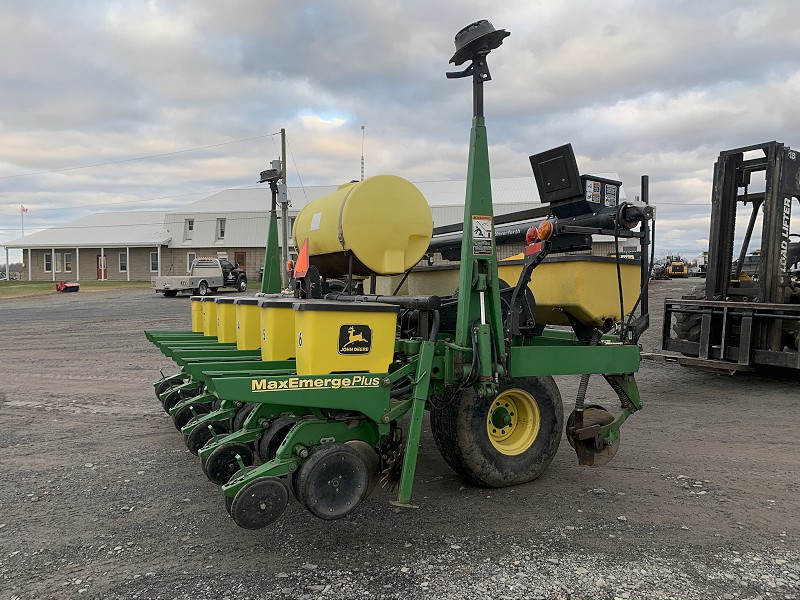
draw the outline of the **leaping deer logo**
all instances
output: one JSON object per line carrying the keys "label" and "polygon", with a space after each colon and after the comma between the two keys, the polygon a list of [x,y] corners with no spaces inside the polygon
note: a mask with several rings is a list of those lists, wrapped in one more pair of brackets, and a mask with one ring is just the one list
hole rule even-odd
{"label": "leaping deer logo", "polygon": [[343,347],[346,347],[356,342],[368,343],[361,333],[356,334],[354,326],[351,325],[348,329],[349,337],[349,341],[344,344]]}

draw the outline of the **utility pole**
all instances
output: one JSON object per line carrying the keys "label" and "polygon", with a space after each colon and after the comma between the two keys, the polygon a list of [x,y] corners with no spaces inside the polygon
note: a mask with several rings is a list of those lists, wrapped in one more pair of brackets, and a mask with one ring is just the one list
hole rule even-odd
{"label": "utility pole", "polygon": [[282,194],[280,195],[281,203],[282,239],[283,240],[282,249],[281,281],[284,288],[288,286],[289,282],[286,268],[290,255],[289,251],[290,237],[289,219],[288,210],[289,204],[287,180],[286,174],[287,170],[286,166],[287,162],[286,153],[286,138],[285,129],[281,128],[281,176]]}
{"label": "utility pole", "polygon": [[363,124],[361,127],[362,135],[361,158],[361,181],[363,181],[365,177],[365,170],[364,147],[365,127]]}

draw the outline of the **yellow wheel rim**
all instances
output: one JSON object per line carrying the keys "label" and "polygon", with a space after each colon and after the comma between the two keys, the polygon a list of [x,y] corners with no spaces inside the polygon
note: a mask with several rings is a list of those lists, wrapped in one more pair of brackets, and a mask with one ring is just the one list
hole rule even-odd
{"label": "yellow wheel rim", "polygon": [[537,403],[533,396],[521,389],[510,389],[502,392],[495,398],[489,408],[487,416],[487,434],[492,445],[501,453],[508,456],[520,455],[531,447],[538,435],[541,425],[541,414]]}

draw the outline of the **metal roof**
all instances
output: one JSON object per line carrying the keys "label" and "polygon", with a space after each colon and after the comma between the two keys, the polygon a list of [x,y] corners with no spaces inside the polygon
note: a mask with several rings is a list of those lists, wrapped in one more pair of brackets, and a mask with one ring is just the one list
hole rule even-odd
{"label": "metal roof", "polygon": [[[189,215],[197,213],[235,213],[247,212],[258,213],[268,210],[271,200],[269,187],[258,187],[229,189],[171,211],[168,215]],[[533,176],[492,178],[492,190],[493,204],[540,204],[536,183]],[[448,180],[446,181],[427,181],[414,183],[424,196],[431,207],[442,206],[463,206],[466,195],[466,180]],[[338,185],[290,187],[286,190],[292,207],[295,213],[307,203],[319,197],[338,190]],[[619,173],[596,173],[595,176],[619,181]],[[621,199],[625,199],[624,190],[621,194]]]}
{"label": "metal roof", "polygon": [[157,246],[169,242],[170,234],[164,229],[165,211],[138,211],[128,212],[94,213],[66,224],[30,234],[3,244],[6,248],[47,248]]}
{"label": "metal roof", "polygon": [[[168,212],[153,211],[97,213],[69,223],[20,238],[4,244],[8,248],[106,247],[149,246],[168,244],[172,248],[226,248],[233,242],[238,247],[262,247],[266,238],[267,214],[271,200],[270,189],[266,186],[225,190]],[[466,188],[466,180],[415,182],[431,207],[435,227],[459,222],[462,217]],[[534,176],[491,179],[494,213],[498,215],[540,205]],[[289,187],[287,193],[291,204],[290,215],[295,216],[308,202],[338,190],[338,185],[321,186]],[[225,235],[223,239],[218,238],[218,222],[225,218]],[[619,180],[618,173],[597,173],[598,177]],[[192,235],[187,234],[187,220],[193,220]],[[620,200],[626,199],[623,188],[620,192]]]}

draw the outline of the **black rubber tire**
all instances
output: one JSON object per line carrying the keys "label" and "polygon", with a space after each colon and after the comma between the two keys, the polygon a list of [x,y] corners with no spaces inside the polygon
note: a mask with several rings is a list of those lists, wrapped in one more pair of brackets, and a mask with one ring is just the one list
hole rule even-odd
{"label": "black rubber tire", "polygon": [[183,406],[172,416],[175,427],[179,432],[194,416],[192,408],[197,415],[202,415],[211,412],[211,408],[209,403],[200,403],[196,404],[191,404]]}
{"label": "black rubber tire", "polygon": [[215,421],[196,428],[186,437],[185,442],[187,447],[192,454],[196,456],[206,443],[213,437],[211,433],[208,429],[209,424],[212,427],[217,435],[223,435],[229,433],[229,427],[227,423],[222,421]]}
{"label": "black rubber tire", "polygon": [[[677,339],[692,342],[699,342],[701,334],[702,315],[694,313],[677,313],[673,315],[672,330],[675,332]],[[682,296],[682,299],[703,299],[705,294],[705,285],[700,286],[695,286],[689,294]]]}
{"label": "black rubber tire", "polygon": [[165,290],[163,293],[165,297],[176,297],[179,291],[175,290]]}
{"label": "black rubber tire", "polygon": [[297,422],[296,416],[281,416],[274,420],[264,432],[258,443],[257,449],[260,460],[264,463],[274,459],[278,448],[288,433]]}
{"label": "black rubber tire", "polygon": [[203,464],[203,469],[209,480],[216,484],[221,486],[227,483],[234,474],[238,473],[241,469],[235,457],[238,453],[246,467],[253,465],[253,453],[248,445],[240,442],[228,442],[216,447]]}
{"label": "black rubber tire", "polygon": [[357,450],[345,444],[333,442],[315,446],[300,466],[292,483],[299,498],[313,515],[325,520],[339,519],[352,513],[366,497],[370,482],[370,476],[368,466]]}
{"label": "black rubber tire", "polygon": [[200,296],[204,296],[208,295],[209,291],[209,288],[206,281],[202,281],[198,284],[198,288],[196,290],[196,295]]}
{"label": "black rubber tire", "polygon": [[435,443],[448,465],[467,482],[481,487],[498,488],[521,484],[534,480],[546,470],[556,453],[562,435],[564,418],[561,397],[553,377],[501,378],[498,395],[507,390],[518,389],[530,395],[538,407],[540,418],[539,430],[529,447],[517,455],[502,454],[493,444],[487,430],[486,421],[494,398],[480,398],[470,387],[441,410],[431,410],[431,427]]}
{"label": "black rubber tire", "polygon": [[216,293],[219,289],[218,287],[211,287],[210,290],[212,293]]}
{"label": "black rubber tire", "polygon": [[237,291],[241,293],[244,293],[247,289],[247,281],[246,277],[240,276],[237,281],[236,286]]}

